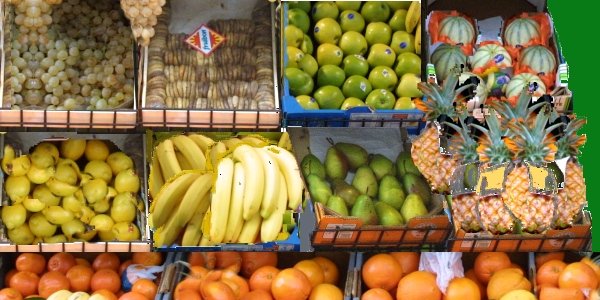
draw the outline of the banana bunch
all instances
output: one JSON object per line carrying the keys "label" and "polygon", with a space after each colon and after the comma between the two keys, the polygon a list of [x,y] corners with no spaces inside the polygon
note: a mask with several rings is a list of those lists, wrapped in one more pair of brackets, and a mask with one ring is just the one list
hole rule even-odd
{"label": "banana bunch", "polygon": [[421,54],[421,3],[418,1],[412,1],[407,12],[405,23],[406,31],[410,33],[415,32],[415,50],[416,54]]}
{"label": "banana bunch", "polygon": [[[180,135],[164,140],[157,145],[152,160],[149,185],[153,199],[150,209],[149,224],[155,229],[154,240],[157,247],[172,245],[183,232],[181,246],[197,246],[214,245],[222,243],[253,243],[258,240],[268,242],[287,238],[287,225],[294,223],[290,210],[294,210],[301,204],[304,186],[295,157],[289,150],[291,146],[288,134],[284,133],[276,145],[261,136],[244,136],[215,141],[206,136],[198,134]],[[184,147],[192,148],[196,146],[203,155],[194,156],[201,168],[191,168],[192,163],[185,153]],[[180,170],[170,177],[162,175],[171,170]],[[180,158],[188,160],[186,168]]]}

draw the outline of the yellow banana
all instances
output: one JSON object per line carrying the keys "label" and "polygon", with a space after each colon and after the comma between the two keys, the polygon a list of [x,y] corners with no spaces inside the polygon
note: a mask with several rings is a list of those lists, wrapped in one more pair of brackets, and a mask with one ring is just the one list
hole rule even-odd
{"label": "yellow banana", "polygon": [[156,153],[152,157],[150,169],[149,181],[148,182],[149,192],[152,198],[155,199],[162,186],[164,185],[164,181],[160,166]]}
{"label": "yellow banana", "polygon": [[211,146],[209,151],[210,161],[210,169],[214,171],[217,167],[217,163],[219,159],[223,156],[224,156],[227,151],[227,148],[223,142],[217,142]]}
{"label": "yellow banana", "polygon": [[249,135],[241,137],[241,141],[247,144],[256,148],[259,148],[270,145],[269,140],[259,135]]}
{"label": "yellow banana", "polygon": [[157,196],[153,201],[150,208],[152,225],[154,228],[158,228],[165,224],[170,216],[185,193],[194,180],[201,175],[199,171],[188,171],[178,176],[167,182],[159,192]]}
{"label": "yellow banana", "polygon": [[244,143],[241,139],[237,138],[231,138],[221,141],[224,143],[228,150],[232,150],[233,149],[239,145]]}
{"label": "yellow banana", "polygon": [[262,219],[260,214],[254,214],[252,218],[246,221],[241,231],[238,239],[238,243],[246,243],[246,244],[255,242],[258,236],[261,225]]}
{"label": "yellow banana", "polygon": [[164,180],[168,180],[177,174],[182,171],[180,166],[177,160],[173,143],[171,140],[167,139],[160,143],[155,149],[156,153],[155,154],[158,158]]}
{"label": "yellow banana", "polygon": [[212,192],[211,205],[210,232],[209,231],[210,241],[218,244],[219,243],[223,242],[229,214],[234,170],[234,163],[231,158],[225,157],[219,161],[217,169],[217,178]]}
{"label": "yellow banana", "polygon": [[188,137],[200,148],[203,153],[206,153],[207,151],[215,142],[214,140],[204,135],[200,134],[189,134]]}
{"label": "yellow banana", "polygon": [[286,132],[283,132],[278,142],[277,146],[287,150],[290,151],[292,150],[292,146],[289,134],[286,130]]}
{"label": "yellow banana", "polygon": [[298,208],[302,202],[303,190],[304,185],[297,162],[293,154],[282,148],[275,146],[270,146],[266,148],[273,157],[277,160],[282,174],[284,175],[286,183],[288,198],[288,208],[294,210]]}
{"label": "yellow banana", "polygon": [[421,54],[421,24],[419,21],[419,23],[416,30],[415,37],[415,53],[419,55]]}
{"label": "yellow banana", "polygon": [[261,158],[253,147],[244,144],[236,148],[233,153],[234,160],[241,162],[244,167],[245,173],[245,179],[246,183],[244,195],[243,216],[243,220],[248,220],[260,212],[261,203],[263,198],[264,184],[265,176]]}
{"label": "yellow banana", "polygon": [[233,243],[237,243],[242,230],[244,225],[244,221],[242,220],[239,225],[234,232],[234,233],[231,240],[232,240]]}
{"label": "yellow banana", "polygon": [[412,33],[420,22],[421,16],[421,3],[418,1],[412,1],[412,2],[409,8],[406,16],[405,23],[406,30],[407,32]]}
{"label": "yellow banana", "polygon": [[277,203],[281,187],[287,188],[284,186],[280,186],[279,176],[280,176],[279,166],[275,158],[268,154],[266,149],[260,148],[256,148],[255,150],[262,161],[265,176],[263,197],[262,199],[260,212],[262,219],[268,218],[274,211]]}
{"label": "yellow banana", "polygon": [[171,138],[175,147],[187,160],[193,169],[201,170],[205,170],[206,163],[206,159],[204,153],[201,149],[193,140],[188,137],[184,135],[179,135]]}
{"label": "yellow banana", "polygon": [[12,146],[8,144],[4,146],[3,156],[1,161],[1,165],[2,169],[5,173],[9,175],[12,173],[11,170],[12,166],[10,164],[12,161],[16,156],[15,150]]}
{"label": "yellow banana", "polygon": [[243,225],[243,199],[245,187],[245,171],[243,166],[240,162],[236,162],[234,165],[233,185],[232,187],[231,204],[229,210],[229,214],[226,229],[226,233],[224,239],[225,242],[234,242],[237,240],[234,239],[236,231],[240,231]]}
{"label": "yellow banana", "polygon": [[285,180],[284,175],[278,172],[281,187],[278,197],[275,210],[270,216],[262,221],[260,233],[262,242],[268,242],[275,241],[281,231],[283,223],[283,214],[285,213],[287,206],[287,190],[285,187]]}
{"label": "yellow banana", "polygon": [[182,246],[198,246],[202,237],[202,225],[206,212],[210,205],[210,194],[207,194],[198,207],[194,215],[190,221],[187,225],[182,238]]}
{"label": "yellow banana", "polygon": [[177,160],[182,170],[192,170],[194,169],[190,163],[182,153],[178,151],[175,152]]}
{"label": "yellow banana", "polygon": [[174,214],[170,218],[176,219],[182,227],[191,220],[196,210],[202,205],[203,205],[205,200],[208,200],[206,196],[212,187],[212,182],[213,176],[211,173],[202,175],[196,179],[194,181],[188,188],[180,202]]}
{"label": "yellow banana", "polygon": [[211,241],[207,235],[203,235],[200,241],[199,246],[211,246],[215,245],[215,243]]}
{"label": "yellow banana", "polygon": [[157,247],[165,246],[169,246],[173,244],[183,228],[183,226],[180,226],[175,218],[170,218],[166,224],[166,225],[162,226],[155,231],[154,236],[154,242]]}

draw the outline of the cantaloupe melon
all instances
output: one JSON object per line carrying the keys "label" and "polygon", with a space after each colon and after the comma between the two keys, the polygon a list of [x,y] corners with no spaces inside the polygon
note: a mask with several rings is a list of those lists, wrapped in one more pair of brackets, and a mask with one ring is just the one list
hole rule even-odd
{"label": "cantaloupe melon", "polygon": [[470,63],[473,70],[480,68],[485,68],[489,61],[493,61],[495,66],[497,66],[500,68],[505,68],[512,67],[512,59],[509,54],[504,47],[496,44],[488,44],[479,48],[475,53],[470,59]]}
{"label": "cantaloupe melon", "polygon": [[440,22],[439,32],[440,36],[446,36],[455,43],[460,43],[464,45],[470,44],[474,42],[475,30],[472,24],[468,20],[463,17],[459,16],[448,16]]}
{"label": "cantaloupe melon", "polygon": [[520,65],[529,67],[532,70],[537,73],[550,74],[556,72],[556,59],[553,53],[546,47],[537,45],[538,46],[531,46],[526,48],[522,51],[519,59],[520,61]]}
{"label": "cantaloupe melon", "polygon": [[506,97],[509,98],[517,96],[523,91],[525,87],[530,87],[528,88],[533,89],[535,83],[537,83],[537,88],[534,93],[534,95],[539,96],[546,94],[546,87],[542,80],[537,75],[526,73],[521,73],[521,74],[514,76],[506,86],[505,93]]}
{"label": "cantaloupe melon", "polygon": [[436,48],[431,57],[431,61],[435,67],[437,77],[442,81],[446,79],[453,70],[456,67],[456,71],[460,72],[461,63],[466,69],[467,65],[467,58],[459,46],[455,46],[447,44],[443,44]]}
{"label": "cantaloupe melon", "polygon": [[529,18],[517,18],[510,23],[506,28],[504,36],[506,44],[507,45],[514,47],[526,45],[533,39],[540,37],[541,32],[539,24],[535,21]]}

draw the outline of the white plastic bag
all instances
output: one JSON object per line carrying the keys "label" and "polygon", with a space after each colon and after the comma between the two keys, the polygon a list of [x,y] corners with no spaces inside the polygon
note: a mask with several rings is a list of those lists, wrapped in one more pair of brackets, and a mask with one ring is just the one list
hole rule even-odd
{"label": "white plastic bag", "polygon": [[464,270],[462,262],[462,253],[451,252],[435,252],[429,253],[421,253],[420,257],[419,270],[424,271],[428,271],[437,274],[436,279],[437,285],[444,295],[450,281],[451,280],[458,277],[464,277]]}
{"label": "white plastic bag", "polygon": [[122,286],[123,291],[128,292],[136,281],[140,279],[146,279],[153,280],[157,278],[156,273],[162,273],[165,266],[146,266],[139,264],[133,264],[129,266],[121,276]]}

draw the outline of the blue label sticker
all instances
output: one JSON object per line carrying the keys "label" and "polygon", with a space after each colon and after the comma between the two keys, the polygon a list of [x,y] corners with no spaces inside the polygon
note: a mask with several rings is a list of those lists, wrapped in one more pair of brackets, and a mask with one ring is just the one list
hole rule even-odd
{"label": "blue label sticker", "polygon": [[355,17],[353,13],[349,13],[347,17],[348,17],[348,19],[352,20],[352,19],[356,18]]}
{"label": "blue label sticker", "polygon": [[317,26],[315,26],[314,31],[315,33],[319,32],[319,27]]}
{"label": "blue label sticker", "polygon": [[497,84],[502,85],[507,84],[510,80],[510,78],[506,75],[502,75],[497,78]]}
{"label": "blue label sticker", "polygon": [[497,64],[501,62],[505,59],[503,54],[497,54],[494,58],[494,62]]}
{"label": "blue label sticker", "polygon": [[385,51],[385,53],[389,55],[392,54],[392,50],[389,48],[388,47]]}
{"label": "blue label sticker", "polygon": [[405,42],[401,42],[403,43],[399,43],[401,44],[399,45],[401,49],[403,49],[407,47],[407,43]]}

